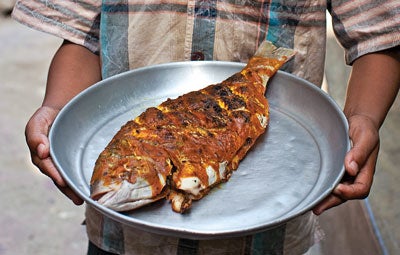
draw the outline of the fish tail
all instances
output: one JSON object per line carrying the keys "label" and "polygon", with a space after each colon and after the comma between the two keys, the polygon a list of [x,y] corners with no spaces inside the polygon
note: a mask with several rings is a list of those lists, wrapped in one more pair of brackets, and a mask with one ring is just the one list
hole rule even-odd
{"label": "fish tail", "polygon": [[256,56],[266,58],[276,59],[283,60],[286,62],[290,59],[295,55],[295,51],[292,49],[282,47],[278,47],[273,44],[272,42],[268,41],[263,41],[259,46],[254,56]]}
{"label": "fish tail", "polygon": [[[254,77],[248,80],[259,80],[265,89],[266,88],[267,82],[281,67],[284,64],[295,55],[295,50],[281,47],[277,47],[269,41],[264,41],[259,47],[254,56],[250,59],[248,63],[241,73],[246,77],[252,76]],[[258,79],[254,76],[260,77]]]}

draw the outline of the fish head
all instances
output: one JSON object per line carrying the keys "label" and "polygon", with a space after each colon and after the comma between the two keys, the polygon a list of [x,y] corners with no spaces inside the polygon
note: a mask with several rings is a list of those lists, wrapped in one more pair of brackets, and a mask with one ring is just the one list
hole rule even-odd
{"label": "fish head", "polygon": [[135,209],[151,203],[163,198],[168,194],[167,189],[163,189],[159,193],[155,194],[154,186],[145,179],[138,177],[134,183],[124,180],[117,182],[105,184],[103,180],[95,181],[91,186],[91,197],[99,203],[108,208],[112,209],[116,211],[127,211]]}

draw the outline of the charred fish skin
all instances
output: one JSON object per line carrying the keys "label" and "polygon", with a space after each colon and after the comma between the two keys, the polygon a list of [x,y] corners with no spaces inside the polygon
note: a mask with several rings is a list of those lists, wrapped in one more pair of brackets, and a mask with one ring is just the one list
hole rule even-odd
{"label": "charred fish skin", "polygon": [[233,172],[260,135],[264,133],[269,119],[269,106],[265,95],[267,81],[294,54],[293,50],[278,48],[268,42],[264,42],[242,71],[237,73],[220,83],[208,86],[198,91],[190,92],[175,99],[169,99],[158,106],[149,108],[135,119],[126,123],[118,132],[97,159],[91,181],[91,197],[105,206],[118,211],[131,210],[164,198],[170,200],[173,211],[183,213],[189,210],[193,200],[198,200],[207,194],[212,187],[228,180]]}

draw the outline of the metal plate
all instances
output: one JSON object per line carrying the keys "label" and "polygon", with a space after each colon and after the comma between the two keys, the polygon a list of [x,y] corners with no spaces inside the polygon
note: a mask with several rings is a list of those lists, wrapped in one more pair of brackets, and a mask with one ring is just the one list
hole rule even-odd
{"label": "metal plate", "polygon": [[102,206],[90,199],[89,183],[95,160],[114,135],[125,122],[135,117],[149,107],[158,105],[163,101],[223,80],[242,68],[244,64],[225,62],[179,62],[143,68],[127,72],[104,80],[82,92],[67,104],[57,117],[50,131],[51,153],[53,160],[68,184],[88,203],[105,215],[125,224],[144,230],[161,234],[190,238],[205,239],[246,235],[278,225],[308,211],[331,192],[344,173],[344,157],[349,148],[348,129],[347,122],[342,112],[333,100],[317,87],[308,82],[286,73],[280,71],[270,80],[266,96],[270,104],[270,123],[266,132],[249,152],[229,181],[215,188],[201,200],[194,203],[189,213],[181,215],[172,211],[168,202],[163,200],[127,213],[118,213]]}

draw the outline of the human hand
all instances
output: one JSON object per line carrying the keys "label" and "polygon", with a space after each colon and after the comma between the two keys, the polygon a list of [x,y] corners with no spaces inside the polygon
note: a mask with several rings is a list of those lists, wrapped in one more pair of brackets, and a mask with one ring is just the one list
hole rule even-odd
{"label": "human hand", "polygon": [[353,145],[349,152],[345,156],[344,164],[346,172],[340,184],[337,185],[331,194],[315,207],[313,208],[313,212],[317,215],[319,215],[328,209],[341,204],[348,200],[357,199],[363,199],[368,196],[372,185],[379,148],[379,130],[371,119],[366,116],[358,115],[354,115],[348,119],[349,123],[349,135]]}
{"label": "human hand", "polygon": [[50,143],[48,137],[49,130],[51,125],[59,112],[58,109],[46,106],[42,106],[36,111],[27,123],[25,131],[26,141],[30,150],[32,163],[37,166],[41,172],[51,178],[60,191],[72,200],[77,205],[83,204],[83,200],[67,185],[54,164],[50,156]]}

